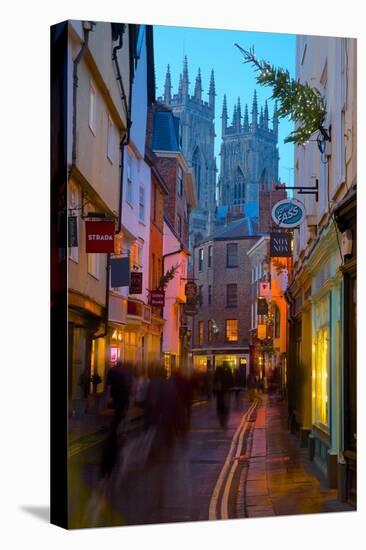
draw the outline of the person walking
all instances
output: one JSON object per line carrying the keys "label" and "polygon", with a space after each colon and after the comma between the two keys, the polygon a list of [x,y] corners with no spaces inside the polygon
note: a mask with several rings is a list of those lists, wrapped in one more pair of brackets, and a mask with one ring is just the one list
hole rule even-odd
{"label": "person walking", "polygon": [[216,396],[217,414],[220,424],[225,430],[228,423],[230,412],[230,392],[233,386],[233,376],[230,368],[227,362],[224,361],[222,366],[216,367],[214,378],[214,392]]}

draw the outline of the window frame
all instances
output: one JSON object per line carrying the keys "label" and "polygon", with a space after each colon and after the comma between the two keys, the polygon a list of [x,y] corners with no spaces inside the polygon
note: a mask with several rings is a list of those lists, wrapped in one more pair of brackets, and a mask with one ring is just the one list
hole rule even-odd
{"label": "window frame", "polygon": [[146,213],[145,204],[145,188],[143,184],[139,184],[139,222],[145,224]]}
{"label": "window frame", "polygon": [[[225,319],[225,341],[228,342],[238,342],[239,340],[239,332],[238,319],[233,319],[229,318],[231,319]],[[236,338],[230,338],[228,334],[229,330],[229,323],[233,323],[232,322],[236,324]]]}
{"label": "window frame", "polygon": [[204,248],[199,248],[198,253],[198,270],[199,272],[203,272],[204,270]]}
{"label": "window frame", "polygon": [[208,268],[212,268],[213,252],[213,247],[214,246],[210,245],[208,247]]}
{"label": "window frame", "polygon": [[107,157],[109,161],[113,164],[115,161],[115,126],[113,122],[112,118],[109,114],[108,116],[107,137]]}
{"label": "window frame", "polygon": [[[238,284],[236,283],[230,283],[226,285],[226,307],[229,308],[237,308],[238,306]],[[235,288],[235,303],[231,296],[229,296],[229,288],[231,288],[231,290]],[[230,302],[231,299],[231,304]]]}
{"label": "window frame", "polygon": [[[94,136],[96,136],[96,130],[97,108],[97,98],[96,87],[92,81],[90,81],[89,86],[89,117],[88,124],[90,129]],[[92,96],[93,98],[93,103],[92,100]]]}
{"label": "window frame", "polygon": [[203,345],[204,341],[204,322],[203,320],[199,320],[198,323],[198,345]]}
{"label": "window frame", "polygon": [[[226,267],[229,268],[237,268],[238,266],[238,244],[236,243],[227,243],[226,248]],[[230,258],[229,252],[230,246],[232,250],[235,249],[236,251],[236,261],[235,265],[231,265],[229,262],[229,256]]]}

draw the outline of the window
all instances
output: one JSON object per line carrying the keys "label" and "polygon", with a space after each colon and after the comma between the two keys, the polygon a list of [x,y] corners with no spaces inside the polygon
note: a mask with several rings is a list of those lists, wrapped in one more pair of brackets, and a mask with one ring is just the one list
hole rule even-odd
{"label": "window", "polygon": [[225,332],[226,340],[231,342],[238,341],[238,321],[235,319],[229,319],[225,321]]}
{"label": "window", "polygon": [[211,268],[212,266],[212,258],[213,252],[212,245],[209,245],[208,248],[208,268]]}
{"label": "window", "polygon": [[198,267],[199,271],[203,271],[203,267],[204,253],[204,249],[202,248],[200,249],[199,250],[199,263]]}
{"label": "window", "polygon": [[130,156],[127,156],[127,165],[126,169],[127,177],[127,182],[126,199],[128,203],[132,206],[133,206],[133,192],[132,171],[132,162]]}
{"label": "window", "polygon": [[87,261],[88,265],[88,273],[94,277],[94,278],[99,279],[99,259],[100,255],[96,253],[92,253],[87,255],[88,257]]}
{"label": "window", "polygon": [[326,326],[318,330],[316,336],[315,368],[313,384],[314,384],[315,410],[315,418],[316,422],[328,426],[328,372],[329,368],[328,345],[328,327]]}
{"label": "window", "polygon": [[274,336],[275,338],[279,338],[280,336],[280,311],[278,307],[276,306],[274,306]]}
{"label": "window", "polygon": [[208,320],[208,342],[211,343],[212,341],[212,334],[213,336],[212,327],[212,320]]}
{"label": "window", "polygon": [[231,244],[227,244],[227,267],[237,267],[238,265],[238,256],[237,258],[238,250],[238,245],[235,243],[229,243]]}
{"label": "window", "polygon": [[114,125],[110,116],[108,116],[108,122],[107,143],[107,155],[108,159],[112,162],[114,161],[115,137],[115,129]]}
{"label": "window", "polygon": [[198,344],[201,345],[203,344],[204,338],[204,321],[199,321],[198,324]]}
{"label": "window", "polygon": [[178,215],[177,218],[177,229],[179,237],[183,238],[182,237],[182,230],[183,232],[182,224],[182,219],[181,215]]}
{"label": "window", "polygon": [[199,305],[202,306],[203,304],[203,285],[200,285],[199,288]]}
{"label": "window", "polygon": [[212,286],[210,285],[208,285],[208,305],[211,305],[212,301]]}
{"label": "window", "polygon": [[237,302],[237,284],[228,284],[227,287],[227,300],[226,306],[229,307],[237,307],[238,303]]}
{"label": "window", "polygon": [[139,188],[139,220],[143,222],[145,221],[145,190],[143,186],[141,185]]}
{"label": "window", "polygon": [[177,177],[177,186],[178,196],[182,197],[183,195],[183,189],[184,177],[183,172],[180,166],[178,166]]}
{"label": "window", "polygon": [[154,183],[152,189],[152,221],[155,222],[156,222],[157,209],[157,196],[158,192],[157,187]]}
{"label": "window", "polygon": [[[78,193],[76,189],[72,188],[71,187],[69,197],[70,195],[70,207],[69,216],[73,218],[75,222],[76,228],[76,238],[79,239],[79,218],[77,215],[78,210],[74,211],[72,210],[73,208],[78,209]],[[69,247],[69,256],[73,261],[78,262],[79,258],[79,250],[78,246],[74,247]],[[68,230],[70,233],[70,225]]]}
{"label": "window", "polygon": [[92,83],[90,83],[89,107],[89,126],[94,135],[96,134],[96,91]]}
{"label": "window", "polygon": [[154,253],[152,253],[151,264],[151,285],[152,289],[155,289],[157,285],[156,284],[156,258]]}

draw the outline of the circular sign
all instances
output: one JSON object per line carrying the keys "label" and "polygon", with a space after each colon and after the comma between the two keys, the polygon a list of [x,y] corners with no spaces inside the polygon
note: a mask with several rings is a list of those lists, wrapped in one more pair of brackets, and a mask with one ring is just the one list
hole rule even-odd
{"label": "circular sign", "polygon": [[285,199],[278,202],[273,206],[272,211],[272,218],[276,224],[280,227],[285,228],[293,228],[299,226],[305,218],[305,208],[303,204],[299,201],[295,199]]}

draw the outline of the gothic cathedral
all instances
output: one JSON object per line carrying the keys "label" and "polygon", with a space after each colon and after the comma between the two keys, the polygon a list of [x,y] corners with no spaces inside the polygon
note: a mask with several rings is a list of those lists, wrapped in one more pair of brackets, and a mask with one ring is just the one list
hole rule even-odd
{"label": "gothic cathedral", "polygon": [[202,97],[203,91],[201,73],[199,68],[195,83],[194,94],[190,95],[189,91],[188,62],[185,56],[177,94],[172,95],[172,85],[169,64],[167,69],[164,88],[164,96],[158,99],[171,109],[176,117],[180,118],[182,151],[189,166],[194,168],[198,202],[198,207],[190,213],[190,248],[210,233],[214,220],[216,205],[216,164],[214,151],[215,139],[215,129],[214,125],[215,111],[215,90],[214,73],[212,69],[207,102]]}
{"label": "gothic cathedral", "polygon": [[258,114],[258,107],[256,91],[254,93],[250,121],[246,104],[242,121],[240,97],[234,107],[231,125],[228,125],[228,117],[226,96],[224,96],[222,114],[222,141],[220,154],[221,160],[219,184],[219,207],[227,213],[258,218],[259,196],[259,188],[269,190],[272,184],[278,181],[278,120],[275,107],[272,127],[270,127],[267,101]]}

